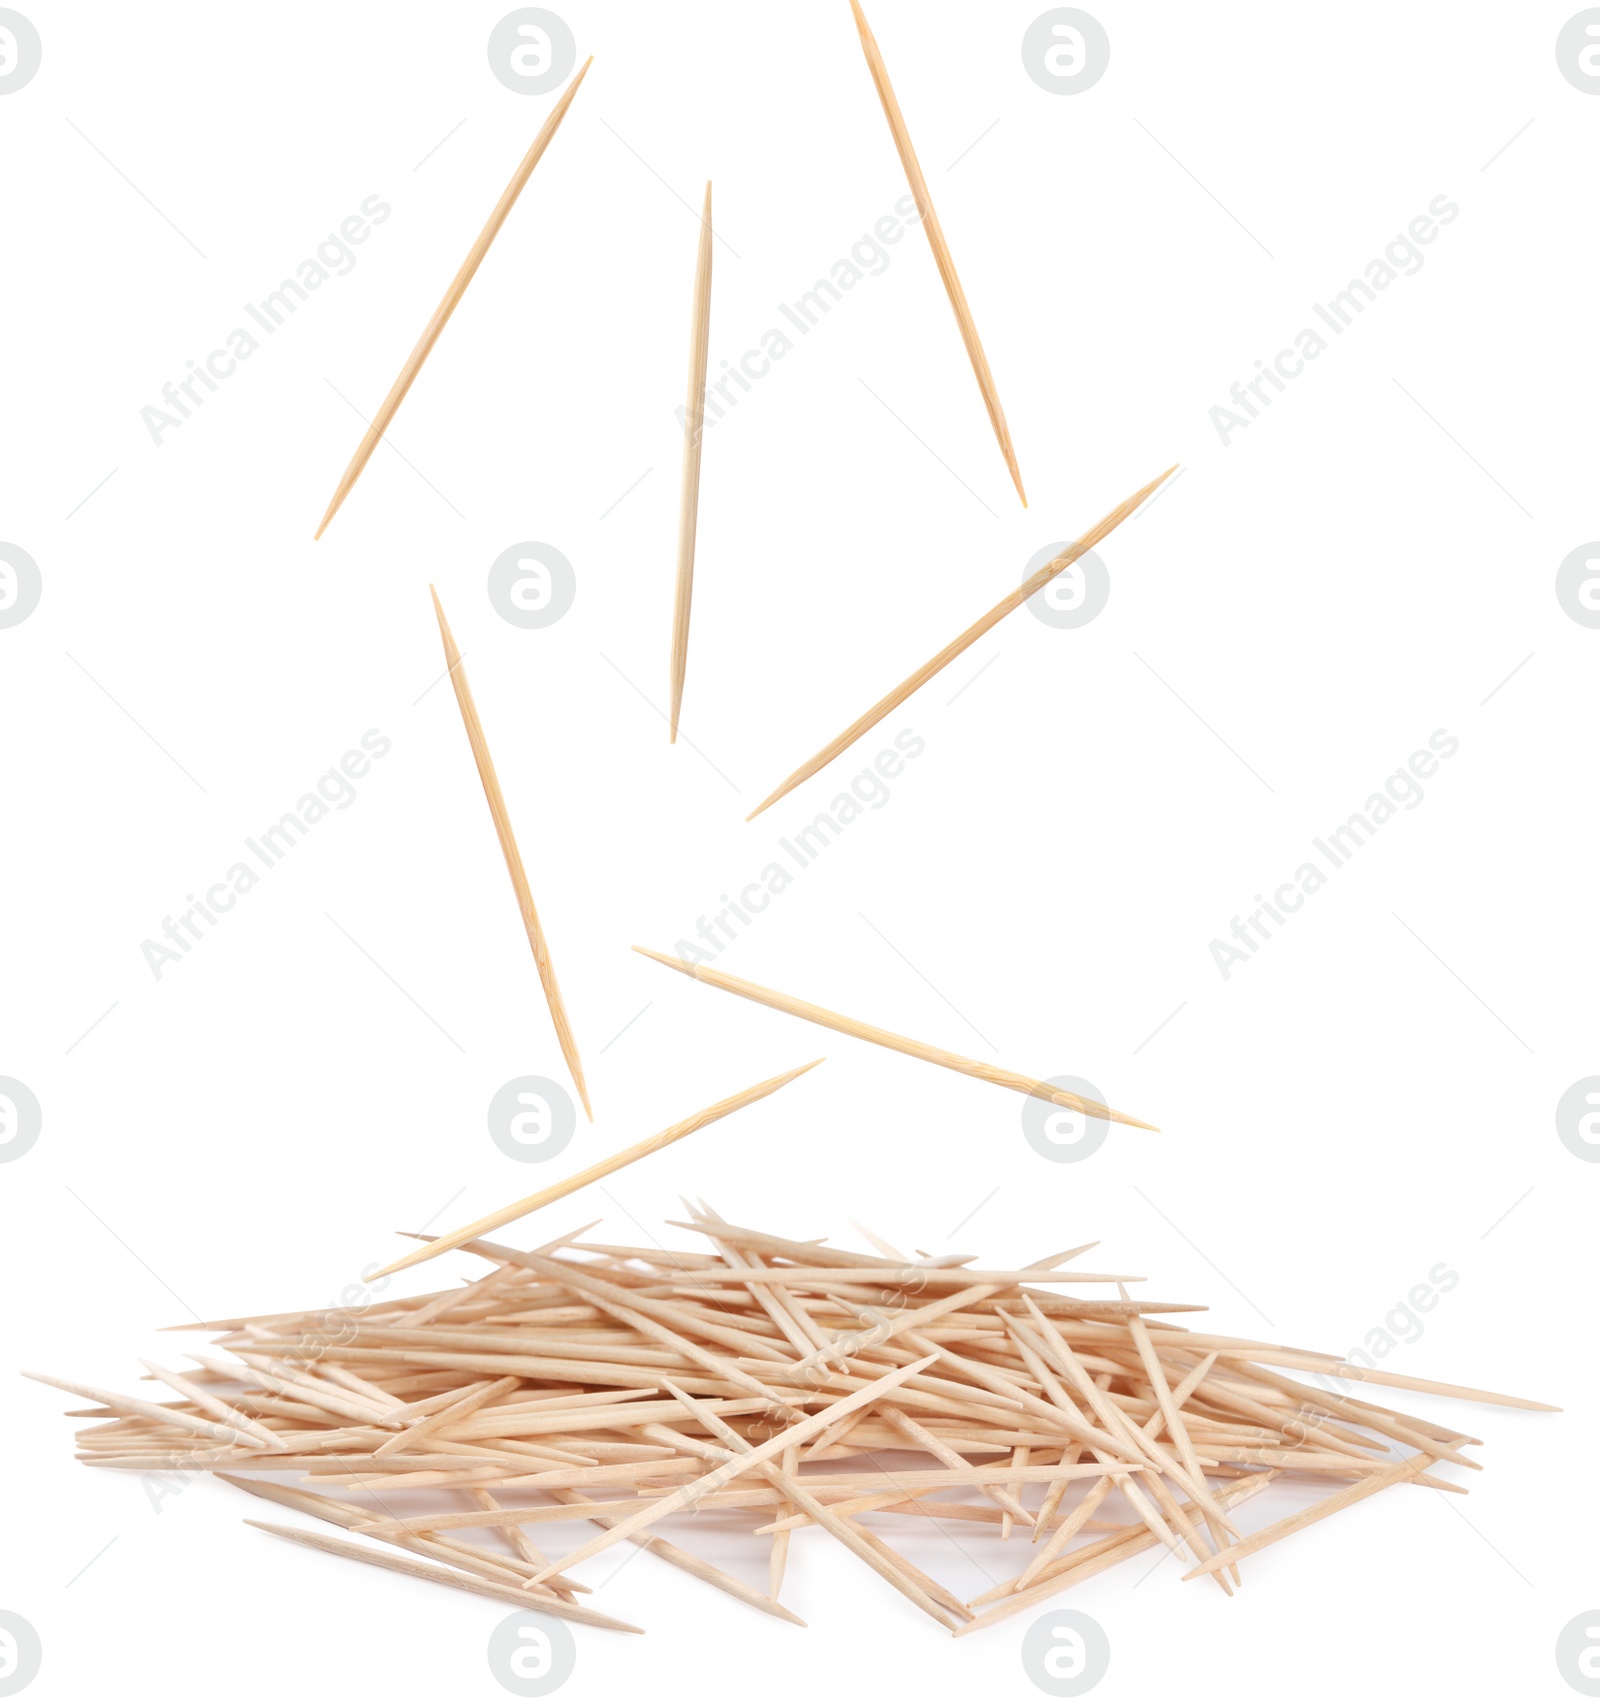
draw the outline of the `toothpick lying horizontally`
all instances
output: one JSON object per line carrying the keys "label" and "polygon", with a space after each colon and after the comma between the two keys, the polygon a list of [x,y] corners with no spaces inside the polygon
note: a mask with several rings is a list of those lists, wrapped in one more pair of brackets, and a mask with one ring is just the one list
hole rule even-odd
{"label": "toothpick lying horizontally", "polygon": [[1027,499],[998,392],[969,307],[879,48],[857,0],[850,0],[865,57],[897,149],[944,287],[948,296],[999,445],[1024,508]]}
{"label": "toothpick lying horizontally", "polygon": [[491,1213],[400,1258],[372,1275],[372,1280],[391,1274],[456,1248],[563,1197],[769,1095],[821,1063],[820,1059],[752,1086],[701,1111],[555,1185]]}
{"label": "toothpick lying horizontally", "polygon": [[1160,1129],[1138,1119],[1049,1084],[892,1033],[729,974],[635,945],[634,951],[707,984],[846,1034],[1087,1115],[1152,1131]]}
{"label": "toothpick lying horizontally", "polygon": [[1118,506],[1078,540],[1027,579],[919,669],[880,700],[812,758],[798,768],[746,817],[752,820],[839,755],[1006,616],[1026,602],[1047,583],[1100,542],[1139,508],[1176,469],[1176,464]]}
{"label": "toothpick lying horizontally", "polygon": [[581,68],[550,113],[512,177],[361,440],[334,493],[314,537],[319,539],[355,484],[447,322],[458,305],[489,248],[559,126],[592,61],[592,56]]}
{"label": "toothpick lying horizontally", "polygon": [[678,547],[672,636],[669,741],[675,744],[686,672],[694,564],[707,371],[712,263],[712,185],[707,181],[694,287],[684,453],[682,467]]}
{"label": "toothpick lying horizontally", "polygon": [[593,1116],[575,1040],[501,790],[460,655],[436,592],[430,587],[450,677],[526,931],[561,1050],[589,1120]]}

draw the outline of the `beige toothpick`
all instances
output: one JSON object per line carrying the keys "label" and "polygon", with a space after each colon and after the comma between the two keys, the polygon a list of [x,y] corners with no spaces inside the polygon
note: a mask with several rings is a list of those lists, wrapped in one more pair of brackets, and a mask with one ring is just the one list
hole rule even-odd
{"label": "beige toothpick", "polygon": [[1176,464],[1118,506],[1079,539],[1035,573],[868,710],[825,747],[786,778],[745,820],[753,819],[838,756],[1005,617],[1030,599],[1056,576],[1099,543],[1138,509],[1175,470]]}
{"label": "beige toothpick", "polygon": [[559,126],[592,61],[592,56],[581,68],[551,112],[512,177],[369,426],[338,485],[314,537],[319,539],[355,484],[467,288],[510,211]]}
{"label": "beige toothpick", "polygon": [[707,181],[695,278],[680,501],[680,511],[672,638],[669,740],[675,744],[686,673],[696,539],[708,352],[712,262],[712,185]]}
{"label": "beige toothpick", "polygon": [[1003,1087],[1085,1114],[1151,1131],[1159,1129],[1131,1116],[1029,1077],[930,1046],[729,974],[635,945],[633,950],[702,982],[819,1025]]}
{"label": "beige toothpick", "polygon": [[1024,508],[1027,499],[999,395],[945,237],[879,49],[857,0],[850,1],[866,60],[894,140],[944,287],[947,293],[995,435]]}
{"label": "beige toothpick", "polygon": [[593,1117],[577,1047],[495,769],[458,649],[436,593],[430,586],[449,673],[533,955],[557,1038],[588,1118]]}
{"label": "beige toothpick", "polygon": [[371,1275],[371,1279],[381,1278],[458,1247],[565,1196],[775,1092],[820,1063],[821,1059],[757,1084],[712,1105],[695,1114],[551,1187],[493,1212],[402,1257]]}

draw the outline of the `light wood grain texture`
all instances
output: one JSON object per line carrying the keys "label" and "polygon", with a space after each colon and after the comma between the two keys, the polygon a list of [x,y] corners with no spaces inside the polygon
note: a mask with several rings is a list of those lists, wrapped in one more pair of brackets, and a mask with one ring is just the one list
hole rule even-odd
{"label": "light wood grain texture", "polygon": [[694,290],[682,474],[672,638],[669,729],[669,742],[676,742],[687,664],[703,440],[712,274],[712,186],[708,180],[704,199]]}
{"label": "light wood grain texture", "polygon": [[943,283],[949,299],[995,435],[1024,508],[1027,501],[1013,445],[996,386],[946,240],[878,45],[857,0],[850,1],[866,60]]}
{"label": "light wood grain texture", "polygon": [[701,982],[842,1033],[1086,1115],[1154,1131],[1148,1123],[1030,1077],[970,1059],[932,1045],[921,1043],[707,966],[693,965],[678,958],[635,945],[633,950]]}
{"label": "light wood grain texture", "polygon": [[[1155,1546],[1179,1550],[1231,1594],[1242,1558],[1393,1486],[1466,1491],[1425,1471],[1439,1461],[1466,1464],[1463,1432],[1302,1383],[1242,1353],[1244,1343],[1151,1321],[1173,1305],[1062,1294],[1051,1287],[1122,1284],[1116,1276],[1069,1270],[1088,1244],[1020,1265],[991,1266],[865,1233],[878,1256],[741,1226],[689,1196],[687,1225],[711,1251],[668,1249],[639,1227],[644,1243],[589,1243],[582,1225],[524,1251],[477,1237],[458,1246],[491,1264],[485,1276],[421,1297],[388,1297],[380,1282],[361,1305],[234,1318],[191,1374],[147,1365],[177,1396],[161,1405],[60,1381],[97,1405],[77,1414],[80,1462],[153,1474],[213,1473],[241,1489],[351,1534],[349,1539],[274,1530],[298,1543],[554,1614],[613,1627],[566,1569],[624,1540],[757,1611],[799,1623],[776,1597],[791,1532],[801,1526],[830,1536],[946,1631],[986,1628]],[[1018,1563],[968,1605],[899,1549],[897,1529],[947,1546],[972,1524]],[[772,1538],[765,1593],[664,1537],[658,1523],[681,1514],[684,1525]],[[1242,1539],[1230,1508],[1269,1482],[1322,1484],[1320,1502]],[[542,1524],[578,1518],[603,1530],[592,1543],[555,1561],[529,1537]],[[412,1559],[353,1546],[355,1537],[402,1546]],[[1105,1520],[1111,1499],[1134,1519]]]}
{"label": "light wood grain texture", "polygon": [[[871,1403],[921,1372],[935,1359],[930,1356],[885,1375],[751,1449],[748,1455],[724,1464],[661,1498],[653,1507],[620,1521],[606,1534],[586,1543],[533,1579],[536,1583],[606,1549],[610,1544],[696,1502],[698,1498],[721,1489],[745,1470],[776,1457],[790,1446],[802,1444],[841,1418]],[[783,1489],[794,1502],[801,1502],[792,1488]]]}
{"label": "light wood grain texture", "polygon": [[449,674],[539,976],[558,1041],[588,1118],[594,1120],[575,1040],[494,765],[457,646],[434,587],[430,586]]}
{"label": "light wood grain texture", "polygon": [[587,60],[557,102],[512,177],[361,440],[334,493],[314,537],[319,539],[355,484],[483,260],[510,211],[560,125],[593,59]]}
{"label": "light wood grain texture", "polygon": [[[629,1543],[648,1551],[664,1561],[752,1607],[802,1628],[807,1626],[803,1619],[778,1602],[775,1589],[770,1595],[763,1595],[734,1576],[661,1536],[646,1531],[628,1536]],[[619,1519],[611,1515],[590,1514],[588,1520],[607,1530]],[[582,1495],[555,1490],[554,1497],[568,1503],[580,1502]]]}
{"label": "light wood grain texture", "polygon": [[838,756],[1005,617],[1025,603],[1067,567],[1098,544],[1141,506],[1176,471],[1176,464],[1118,506],[1080,538],[1015,589],[878,702],[782,782],[745,820],[751,821]]}
{"label": "light wood grain texture", "polygon": [[[1059,1560],[1027,1589],[995,1606],[957,1631],[958,1637],[979,1632],[1042,1600],[1059,1598],[1065,1590],[1157,1544],[1154,1535],[1131,1525],[1080,1551]],[[1268,1474],[1243,1479],[1221,1496],[1224,1506],[1236,1505],[1260,1492],[1273,1478]],[[992,1596],[984,1595],[971,1603],[975,1605]]]}
{"label": "light wood grain texture", "polygon": [[388,1275],[457,1248],[658,1151],[700,1129],[771,1094],[821,1063],[820,1059],[757,1084],[716,1103],[646,1139],[554,1185],[482,1217],[372,1273],[371,1280]]}
{"label": "light wood grain texture", "polygon": [[556,1596],[501,1584],[416,1559],[392,1555],[333,1536],[246,1519],[247,1525],[300,1545],[416,1578],[574,1621],[621,1632],[644,1633],[641,1628],[567,1602]]}
{"label": "light wood grain texture", "polygon": [[1387,1467],[1295,1514],[1257,1531],[1218,1554],[1199,1570],[1190,1572],[1184,1579],[1210,1568],[1230,1564],[1355,1504],[1391,1486],[1420,1474],[1436,1459],[1425,1454],[1418,1455]]}

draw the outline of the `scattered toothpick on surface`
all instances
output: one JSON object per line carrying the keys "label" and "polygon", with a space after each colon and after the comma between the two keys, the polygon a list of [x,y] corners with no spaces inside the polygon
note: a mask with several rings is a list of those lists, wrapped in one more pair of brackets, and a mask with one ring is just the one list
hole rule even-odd
{"label": "scattered toothpick on surface", "polygon": [[1174,472],[1176,471],[1176,464],[1118,506],[1079,539],[1036,572],[877,703],[781,783],[745,820],[752,820],[839,755],[1006,616],[1019,607],[1134,513]]}
{"label": "scattered toothpick on surface", "polygon": [[821,1063],[820,1059],[750,1087],[716,1103],[561,1182],[489,1214],[440,1238],[373,1273],[373,1279],[388,1275],[457,1248],[658,1151],[724,1117],[770,1095]]}
{"label": "scattered toothpick on surface", "polygon": [[336,489],[314,537],[319,539],[352,489],[478,269],[505,220],[562,121],[593,59],[587,60],[557,102],[512,177],[366,431]]}
{"label": "scattered toothpick on surface", "polygon": [[704,422],[712,269],[712,185],[707,181],[694,286],[684,450],[681,481],[679,529],[672,634],[669,742],[676,742],[687,664]]}
{"label": "scattered toothpick on surface", "polygon": [[557,1038],[588,1118],[593,1116],[575,1040],[492,759],[459,652],[436,592],[430,586],[449,674],[531,948]]}
{"label": "scattered toothpick on surface", "polygon": [[995,435],[1024,508],[1028,503],[1009,431],[996,386],[956,269],[878,45],[857,0],[850,0],[863,51],[932,252],[951,305]]}
{"label": "scattered toothpick on surface", "polygon": [[1160,1129],[1128,1115],[1043,1082],[913,1040],[729,974],[635,945],[634,951],[706,984],[843,1033],[1086,1115],[1153,1131]]}

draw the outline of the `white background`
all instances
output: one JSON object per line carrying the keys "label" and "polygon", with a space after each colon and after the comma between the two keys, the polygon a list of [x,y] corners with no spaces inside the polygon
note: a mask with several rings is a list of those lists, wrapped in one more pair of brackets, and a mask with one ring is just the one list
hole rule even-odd
{"label": "white background", "polygon": [[[695,1191],[732,1219],[853,1245],[852,1216],[899,1244],[1011,1262],[1085,1240],[1217,1329],[1344,1352],[1442,1261],[1461,1281],[1385,1366],[1560,1403],[1560,1417],[1410,1400],[1486,1440],[1470,1499],[1398,1490],[1262,1556],[1237,1600],[1134,1563],[1071,1594],[1112,1641],[1101,1699],[1339,1697],[1359,1677],[1466,1698],[1563,1698],[1555,1636],[1592,1602],[1593,1486],[1570,1471],[1593,1444],[1591,1219],[1600,1176],[1556,1141],[1556,1100],[1597,1066],[1593,868],[1597,633],[1558,606],[1556,564],[1595,535],[1594,158],[1600,107],[1557,73],[1562,5],[1097,5],[1112,62],[1094,89],[1062,99],[1025,76],[1019,42],[1041,6],[876,3],[870,11],[1007,408],[1032,507],[1017,505],[923,238],[915,231],[707,435],[684,741],[664,728],[688,307],[703,181],[716,180],[712,369],[742,353],[906,191],[846,6],[563,4],[588,81],[366,473],[320,544],[310,536],[363,427],[555,96],[519,97],[490,76],[484,44],[504,5],[26,6],[45,44],[39,76],[0,104],[6,261],[5,537],[41,566],[39,609],[0,637],[5,872],[1,1068],[39,1096],[44,1135],[0,1176],[5,1365],[134,1389],[137,1355],[178,1355],[165,1323],[326,1303],[424,1220],[441,1231],[820,1052],[817,1073],[510,1235],[605,1216],[602,1236],[639,1243]],[[506,1698],[483,1658],[497,1607],[285,1547],[240,1523],[270,1513],[210,1482],[153,1506],[138,1479],[78,1467],[57,1394],[7,1376],[1,1602],[41,1632],[38,1701],[101,1698],[109,1681],[212,1677],[233,1698]],[[783,1627],[640,1555],[603,1598],[644,1640],[581,1629],[570,1697],[1037,1698],[1018,1653],[1035,1612],[956,1644],[815,1533],[796,1542],[786,1596],[812,1627]],[[904,728],[927,749],[721,959],[727,969],[1020,1072],[1083,1075],[1161,1134],[1116,1129],[1090,1160],[1055,1165],[1025,1144],[1017,1097],[694,986],[627,951],[685,938]],[[556,1164],[518,1165],[490,1144],[485,1105],[517,1073],[566,1078],[448,687],[427,583],[452,616],[544,918],[598,1112]],[[1089,627],[1060,632],[1019,611],[830,770],[749,826],[742,817],[794,766],[1017,582],[1026,560],[1180,460],[1182,478],[1104,546],[1111,602]],[[338,810],[158,982],[139,948],[373,727],[394,747]],[[157,448],[139,417],[370,194],[394,212],[336,277]],[[1221,977],[1208,947],[1441,728],[1461,750],[1256,957]],[[1461,214],[1350,330],[1225,448],[1208,415],[1440,194]],[[512,628],[487,602],[488,563],[525,539],[554,543],[576,568],[576,604],[550,629]],[[907,1548],[963,1595],[1003,1574],[998,1546]],[[766,1543],[730,1535],[715,1555],[764,1582]],[[423,1290],[482,1270],[463,1256],[418,1275]]]}

